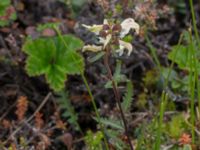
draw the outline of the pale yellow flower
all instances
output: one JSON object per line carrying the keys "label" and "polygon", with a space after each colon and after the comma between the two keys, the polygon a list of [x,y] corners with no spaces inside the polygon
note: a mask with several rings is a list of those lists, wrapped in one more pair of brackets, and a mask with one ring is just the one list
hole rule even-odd
{"label": "pale yellow flower", "polygon": [[132,29],[134,29],[138,35],[139,33],[139,28],[140,30],[139,24],[134,21],[134,19],[130,18],[126,19],[121,23],[122,30],[120,34],[121,39],[122,38],[127,35],[130,31]]}
{"label": "pale yellow flower", "polygon": [[82,50],[84,53],[85,51],[98,52],[100,51],[104,48],[102,46],[90,45],[85,45]]}
{"label": "pale yellow flower", "polygon": [[122,41],[123,40],[119,40],[119,49],[115,51],[120,54],[118,55],[121,56],[122,56],[124,52],[125,49],[129,50],[128,51],[127,55],[130,56],[131,53],[133,49],[132,45],[130,43]]}
{"label": "pale yellow flower", "polygon": [[[82,51],[88,51],[97,52],[105,50],[106,46],[112,41],[113,34],[112,36],[112,30],[115,25],[116,24],[111,25],[113,24],[110,25],[106,19],[105,19],[103,24],[99,25],[91,25],[93,26],[86,25],[82,25],[90,31],[94,33],[99,36],[99,43],[102,44],[103,44],[103,46],[87,45],[83,47]],[[127,56],[128,55],[129,57],[131,53],[133,48],[131,44],[132,43],[130,43],[120,40],[124,37],[129,33],[131,29],[134,29],[137,35],[138,33],[139,35],[139,31],[140,27],[139,24],[134,21],[134,19],[130,18],[126,18],[120,25],[121,29],[117,38],[119,42],[119,49],[115,51],[118,53],[119,53],[120,56],[123,55],[125,49],[128,50]],[[101,36],[100,34],[102,30],[106,36]],[[106,25],[107,25],[109,29],[105,30],[104,27]]]}

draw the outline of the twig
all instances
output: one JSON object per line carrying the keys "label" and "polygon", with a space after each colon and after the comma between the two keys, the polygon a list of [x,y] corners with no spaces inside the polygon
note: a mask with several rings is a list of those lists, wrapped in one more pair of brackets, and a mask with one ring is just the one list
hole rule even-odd
{"label": "twig", "polygon": [[45,104],[49,99],[52,93],[50,92],[49,92],[42,102],[32,115],[27,119],[23,119],[20,123],[20,126],[13,132],[12,133],[4,143],[7,143],[9,139],[13,137],[13,135],[14,137],[16,133],[17,134],[21,129],[24,125],[25,122],[26,124],[30,121],[32,120],[36,113],[38,113]]}
{"label": "twig", "polygon": [[16,104],[16,102],[12,104],[6,111],[0,118],[0,123],[4,118],[11,110]]}
{"label": "twig", "polygon": [[33,118],[41,109],[49,99],[52,94],[53,93],[49,92],[42,102],[36,110],[32,115],[32,116],[29,117],[26,122],[28,122],[33,119]]}
{"label": "twig", "polygon": [[[134,116],[148,116],[157,115],[155,111],[155,113],[149,112],[134,112],[132,113],[124,115],[127,117]],[[166,115],[173,115],[178,113],[178,111],[167,111],[163,114]]]}

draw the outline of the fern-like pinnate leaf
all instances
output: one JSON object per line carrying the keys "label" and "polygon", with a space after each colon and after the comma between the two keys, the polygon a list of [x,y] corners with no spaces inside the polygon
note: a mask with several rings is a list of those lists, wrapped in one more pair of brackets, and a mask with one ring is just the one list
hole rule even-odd
{"label": "fern-like pinnate leaf", "polygon": [[[113,119],[109,118],[105,118],[101,117],[99,121],[107,127],[112,127],[110,128],[117,129],[119,131],[123,131],[124,133],[124,128],[122,122],[119,120],[115,119],[111,118]],[[93,118],[97,121],[99,120],[95,117]]]}
{"label": "fern-like pinnate leaf", "polygon": [[28,56],[26,63],[26,69],[29,75],[32,76],[36,76],[44,74],[48,83],[49,83],[50,87],[56,91],[59,91],[64,88],[64,82],[65,82],[67,78],[67,74],[71,75],[75,74],[79,74],[84,71],[84,61],[82,57],[79,53],[75,51],[83,46],[83,42],[79,39],[75,37],[72,35],[64,35],[62,39],[58,37],[44,38],[39,38],[35,40],[29,39],[27,40],[23,46],[23,50]]}
{"label": "fern-like pinnate leaf", "polygon": [[[111,139],[110,141],[112,144],[117,150],[122,150],[127,149],[126,145],[119,137],[123,132],[124,134],[124,128],[123,124],[121,120],[116,118],[105,118],[101,117],[100,120],[100,121],[106,128],[105,132],[109,139]],[[95,117],[93,118],[97,121],[99,120]]]}
{"label": "fern-like pinnate leaf", "polygon": [[69,123],[74,126],[76,130],[80,131],[81,130],[79,125],[78,122],[78,118],[77,114],[76,114],[73,106],[70,101],[69,96],[67,92],[61,92],[60,95],[61,96],[58,100],[59,108],[63,111],[62,116],[65,118],[67,118]]}
{"label": "fern-like pinnate leaf", "polygon": [[126,93],[123,98],[122,107],[122,108],[124,112],[128,112],[130,109],[132,103],[133,97],[132,99],[133,95],[133,85],[131,81],[129,81],[128,83],[127,81]]}

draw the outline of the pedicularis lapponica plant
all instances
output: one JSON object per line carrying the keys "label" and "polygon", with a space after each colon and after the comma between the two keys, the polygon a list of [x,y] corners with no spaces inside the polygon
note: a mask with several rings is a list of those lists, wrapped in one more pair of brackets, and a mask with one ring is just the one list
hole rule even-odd
{"label": "pedicularis lapponica plant", "polygon": [[134,148],[128,133],[128,128],[127,124],[121,103],[121,98],[118,90],[117,85],[113,77],[112,72],[109,65],[109,62],[111,54],[114,54],[119,53],[119,56],[123,55],[124,51],[124,50],[128,50],[128,55],[129,57],[133,49],[132,44],[128,42],[124,39],[126,35],[130,32],[131,28],[135,30],[138,35],[139,31],[139,25],[131,18],[129,18],[124,20],[121,24],[117,23],[109,22],[106,20],[103,21],[105,22],[101,25],[91,25],[93,26],[83,25],[83,26],[89,30],[97,35],[99,39],[99,45],[87,45],[83,47],[82,51],[102,52],[102,50],[105,54],[104,55],[104,64],[107,71],[109,80],[112,82],[112,86],[116,101],[120,111],[121,116],[124,126],[126,136],[131,150],[135,149]]}
{"label": "pedicularis lapponica plant", "polygon": [[15,20],[17,18],[16,13],[14,8],[11,4],[11,1],[9,0],[1,0],[0,3],[0,27],[2,27],[8,25],[9,25],[10,22]]}

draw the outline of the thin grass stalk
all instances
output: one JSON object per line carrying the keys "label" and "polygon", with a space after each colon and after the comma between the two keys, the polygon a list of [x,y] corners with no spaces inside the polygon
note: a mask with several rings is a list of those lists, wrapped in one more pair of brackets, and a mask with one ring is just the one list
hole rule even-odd
{"label": "thin grass stalk", "polygon": [[181,34],[177,45],[178,45],[178,47],[175,52],[174,58],[171,60],[173,60],[169,68],[169,71],[167,75],[167,78],[164,83],[164,89],[165,91],[167,87],[169,82],[169,78],[170,76],[175,63],[174,61],[176,58],[177,54],[180,49],[180,46],[183,39],[183,34]]}
{"label": "thin grass stalk", "polygon": [[159,117],[158,128],[156,136],[156,140],[155,147],[154,149],[156,150],[160,150],[161,140],[162,128],[164,115],[166,103],[167,103],[168,96],[166,92],[164,91],[162,92],[161,101],[160,110]]}
{"label": "thin grass stalk", "polygon": [[[170,64],[168,75],[167,73],[167,78],[164,83],[164,91],[162,92],[161,101],[160,109],[159,118],[158,128],[156,136],[156,141],[154,149],[156,150],[160,150],[160,146],[161,142],[160,137],[161,139],[162,130],[163,118],[164,116],[165,106],[167,102],[168,96],[166,92],[168,83],[169,82],[169,78],[173,67],[175,63],[176,62],[172,61],[171,66]],[[175,54],[173,60],[175,60],[180,46],[183,39],[183,34],[181,34],[178,42],[178,48],[176,49]]]}
{"label": "thin grass stalk", "polygon": [[190,110],[191,116],[192,134],[192,142],[194,145],[195,139],[195,101],[194,103],[195,99],[195,86],[196,78],[198,75],[196,63],[196,56],[195,52],[194,47],[192,36],[191,30],[190,32],[189,30],[190,39],[189,50],[192,52],[189,52],[189,59],[190,71],[189,90],[191,99],[191,103],[190,106],[191,104]]}
{"label": "thin grass stalk", "polygon": [[192,21],[195,34],[195,37],[198,42],[198,46],[200,50],[200,40],[198,31],[197,26],[195,14],[193,2],[193,0],[189,0],[190,8],[192,16]]}
{"label": "thin grass stalk", "polygon": [[157,55],[155,49],[152,44],[146,32],[145,36],[146,42],[147,40],[147,45],[149,48],[152,56],[155,62],[155,63],[158,67],[161,72],[161,64],[160,63]]}
{"label": "thin grass stalk", "polygon": [[[200,50],[200,40],[198,31],[197,26],[195,14],[193,3],[193,0],[189,0],[191,13],[192,15],[192,21],[195,34],[195,37],[197,41],[199,50]],[[198,109],[200,113],[200,89],[199,80],[198,82],[199,78],[198,80],[199,73],[196,77],[197,90],[198,94]]]}

